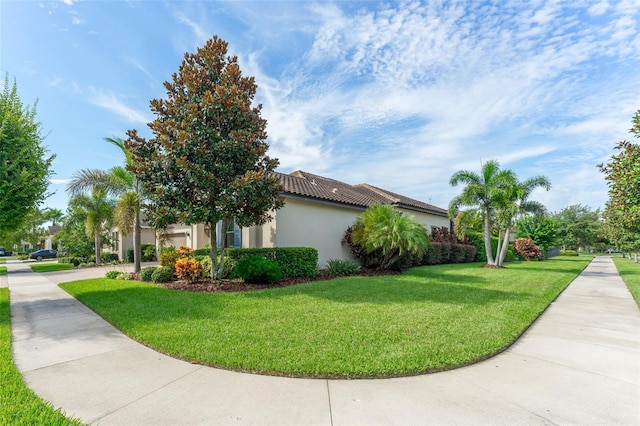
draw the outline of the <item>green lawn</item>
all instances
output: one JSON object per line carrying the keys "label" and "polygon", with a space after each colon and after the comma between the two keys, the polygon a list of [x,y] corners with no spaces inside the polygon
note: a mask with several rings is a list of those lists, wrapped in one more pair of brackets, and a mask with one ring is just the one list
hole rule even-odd
{"label": "green lawn", "polygon": [[4,264],[6,263],[6,259],[2,258],[0,258],[0,264]]}
{"label": "green lawn", "polygon": [[633,259],[631,260],[618,257],[613,259],[620,274],[633,296],[639,307],[640,307],[640,264],[636,264]]}
{"label": "green lawn", "polygon": [[0,275],[7,275],[7,267],[5,266],[0,266]]}
{"label": "green lawn", "polygon": [[49,263],[40,263],[36,264],[31,264],[29,265],[34,272],[42,273],[46,272],[50,272],[67,270],[74,269],[74,266],[71,264]]}
{"label": "green lawn", "polygon": [[480,264],[446,265],[415,268],[399,276],[349,277],[282,288],[241,293],[196,293],[175,291],[140,282],[102,279],[85,280],[62,284],[63,288],[136,340],[173,356],[203,364],[237,370],[292,376],[325,377],[373,377],[407,375],[453,368],[492,356],[512,344],[589,262],[589,258],[571,257],[539,262],[512,262],[505,270],[485,269]]}
{"label": "green lawn", "polygon": [[5,288],[0,288],[0,376],[1,380],[0,391],[0,424],[5,425],[82,425],[81,422],[65,417],[59,410],[55,410],[50,404],[36,396],[24,383],[21,375],[13,363],[11,348],[11,334],[9,300],[9,291]]}

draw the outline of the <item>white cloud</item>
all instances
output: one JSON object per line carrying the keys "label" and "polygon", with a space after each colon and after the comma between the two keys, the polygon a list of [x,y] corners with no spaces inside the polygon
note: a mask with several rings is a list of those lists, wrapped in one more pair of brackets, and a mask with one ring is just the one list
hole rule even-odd
{"label": "white cloud", "polygon": [[127,99],[124,96],[100,89],[91,88],[89,102],[105,109],[123,118],[128,122],[146,124],[152,120],[143,112],[135,109],[127,105],[123,99]]}
{"label": "white cloud", "polygon": [[75,25],[80,25],[84,22],[81,19],[75,16],[73,17],[72,18],[72,24]]}
{"label": "white cloud", "polygon": [[72,180],[70,179],[51,179],[50,182],[51,184],[58,185],[67,184]]}

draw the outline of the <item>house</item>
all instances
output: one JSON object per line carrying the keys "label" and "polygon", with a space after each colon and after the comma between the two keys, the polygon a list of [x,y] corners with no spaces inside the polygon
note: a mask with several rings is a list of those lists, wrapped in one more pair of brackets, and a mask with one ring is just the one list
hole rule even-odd
{"label": "house", "polygon": [[[376,204],[391,204],[400,211],[411,216],[426,227],[428,231],[436,227],[451,227],[447,210],[367,184],[352,185],[332,179],[297,170],[291,174],[275,173],[280,179],[284,189],[281,195],[285,201],[284,207],[272,213],[273,219],[264,225],[243,228],[233,225],[224,232],[218,227],[218,246],[226,237],[228,247],[312,247],[317,249],[319,254],[319,265],[324,265],[330,259],[352,259],[348,247],[342,246],[341,241],[345,231],[367,207]],[[196,249],[205,247],[210,238],[210,230],[204,224],[192,225],[175,224],[167,230],[173,246],[183,245]],[[155,239],[152,230],[143,229],[142,243],[153,243]],[[113,240],[119,244],[121,256],[131,244],[129,235],[126,246],[122,239],[112,236]]]}

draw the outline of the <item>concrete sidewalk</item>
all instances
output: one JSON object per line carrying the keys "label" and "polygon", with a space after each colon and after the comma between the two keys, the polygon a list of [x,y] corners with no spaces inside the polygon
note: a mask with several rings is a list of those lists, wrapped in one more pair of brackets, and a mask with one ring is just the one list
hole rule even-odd
{"label": "concrete sidewalk", "polygon": [[8,263],[15,361],[30,388],[69,414],[95,424],[148,425],[246,424],[291,425],[522,424],[640,425],[640,312],[609,257],[598,257],[561,295],[516,344],[500,355],[475,365],[451,371],[414,377],[373,380],[341,380],[293,379],[237,373],[195,365],[162,355],[129,339],[54,284],[61,281],[105,275],[96,269],[43,275],[34,273],[22,263]]}

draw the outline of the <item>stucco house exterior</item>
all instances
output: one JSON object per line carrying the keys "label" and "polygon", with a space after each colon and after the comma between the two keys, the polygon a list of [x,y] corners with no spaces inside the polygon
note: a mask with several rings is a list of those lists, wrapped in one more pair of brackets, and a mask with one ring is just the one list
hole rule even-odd
{"label": "stucco house exterior", "polygon": [[[284,207],[272,213],[273,219],[264,225],[242,228],[235,226],[223,232],[218,223],[218,245],[221,245],[222,238],[227,238],[229,247],[257,248],[264,247],[312,247],[318,250],[320,266],[324,266],[329,259],[348,259],[352,258],[348,248],[342,246],[341,241],[345,231],[367,207],[376,204],[389,204],[423,224],[429,232],[435,227],[450,227],[447,210],[366,184],[352,185],[343,182],[301,171],[296,171],[290,174],[276,173],[285,189],[281,194],[285,202]],[[195,249],[204,248],[209,241],[210,231],[204,224],[193,225],[184,225],[176,224],[167,229],[173,246],[184,245]],[[112,236],[118,242],[121,259],[131,245],[131,237],[119,238]],[[142,243],[155,243],[155,235],[152,229],[144,228]]]}

